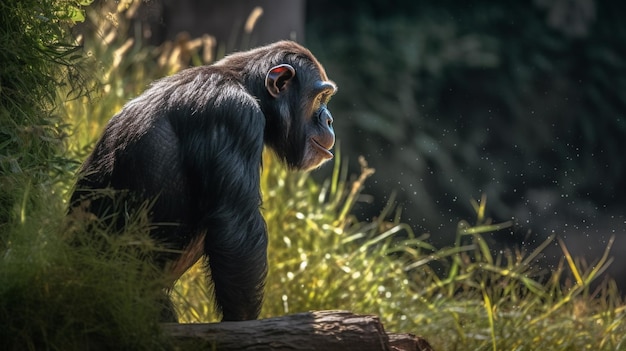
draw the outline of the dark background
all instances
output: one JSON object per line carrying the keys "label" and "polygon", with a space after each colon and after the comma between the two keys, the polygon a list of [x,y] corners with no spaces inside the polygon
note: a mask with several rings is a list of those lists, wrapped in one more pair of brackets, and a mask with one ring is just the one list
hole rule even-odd
{"label": "dark background", "polygon": [[[452,243],[457,221],[475,217],[469,199],[486,194],[488,214],[497,221],[516,220],[513,230],[491,234],[494,244],[530,250],[553,233],[564,240],[573,255],[585,257],[590,264],[603,253],[610,237],[615,235],[614,262],[608,272],[626,289],[626,259],[619,254],[626,249],[625,185],[626,181],[626,32],[624,4],[586,0],[539,0],[509,2],[463,1],[310,1],[307,13],[307,42],[341,88],[332,105],[343,153],[353,159],[362,153],[377,171],[367,190],[375,196],[373,205],[361,207],[363,216],[374,216],[392,190],[396,190],[404,210],[403,218],[417,230],[433,233],[431,239],[440,246]],[[541,266],[553,267],[563,255],[556,243],[546,251]]]}
{"label": "dark background", "polygon": [[[358,172],[357,156],[362,154],[377,171],[367,185],[368,202],[360,203],[355,214],[366,220],[378,215],[394,191],[404,219],[419,233],[428,232],[436,246],[452,245],[458,221],[476,218],[469,201],[486,193],[488,214],[495,221],[515,220],[515,227],[488,235],[495,251],[510,246],[530,251],[553,233],[564,240],[573,255],[586,258],[590,266],[603,252],[611,236],[616,236],[612,254],[616,258],[609,271],[626,291],[626,257],[619,255],[626,247],[626,43],[626,12],[621,2],[592,0],[466,1],[299,0],[247,1],[145,1],[136,18],[144,36],[152,45],[175,39],[182,30],[194,37],[207,33],[217,37],[217,55],[281,39],[294,39],[307,45],[325,66],[330,77],[339,84],[339,92],[331,103],[342,156]],[[539,264],[550,269],[564,256],[556,243],[548,249]],[[242,29],[255,6],[264,10],[250,33]],[[317,172],[321,178],[330,170]]]}

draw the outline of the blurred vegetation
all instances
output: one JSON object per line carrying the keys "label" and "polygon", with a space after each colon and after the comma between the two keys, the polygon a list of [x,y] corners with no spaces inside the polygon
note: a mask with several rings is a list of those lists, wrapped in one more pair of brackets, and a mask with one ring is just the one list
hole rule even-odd
{"label": "blurred vegetation", "polygon": [[[493,223],[486,214],[486,198],[471,202],[475,215],[475,223],[459,222],[453,246],[436,249],[425,235],[416,235],[402,220],[402,213],[393,207],[394,199],[374,221],[361,222],[352,215],[365,181],[373,172],[362,159],[360,176],[351,178],[339,151],[329,180],[319,183],[303,173],[288,173],[270,154],[265,155],[262,182],[263,210],[270,234],[270,268],[262,316],[273,316],[316,309],[347,309],[360,313],[380,314],[387,330],[422,334],[437,350],[470,349],[620,350],[626,342],[625,309],[611,281],[592,291],[588,284],[599,276],[611,261],[607,254],[588,264],[569,255],[563,243],[564,259],[554,272],[535,271],[528,266],[549,241],[533,252],[501,251],[497,256],[491,253],[485,239],[511,223]],[[92,349],[172,349],[155,324],[160,307],[162,282],[150,264],[137,258],[159,249],[147,238],[148,218],[140,215],[121,236],[110,236],[106,231],[96,232],[91,239],[83,236],[90,218],[65,218],[63,196],[72,182],[72,168],[85,157],[107,120],[127,101],[138,94],[148,82],[184,67],[182,52],[190,54],[188,63],[200,58],[197,41],[152,48],[126,37],[125,18],[133,8],[122,3],[108,14],[90,12],[86,21],[98,30],[82,34],[83,55],[95,58],[86,87],[93,87],[89,95],[67,95],[74,90],[62,80],[47,93],[60,97],[40,110],[55,108],[67,137],[54,152],[34,155],[40,164],[61,156],[75,160],[63,162],[62,172],[50,173],[44,180],[56,177],[33,202],[36,206],[21,208],[24,220],[15,225],[3,227],[0,262],[0,337],[6,350],[41,349],[65,350]],[[182,322],[215,321],[210,291],[198,264],[177,283],[173,295]],[[68,245],[68,238],[81,241],[80,247]]]}
{"label": "blurred vegetation", "polygon": [[333,100],[338,132],[347,151],[357,150],[379,169],[379,182],[370,184],[378,200],[392,187],[401,190],[401,199],[407,202],[408,218],[414,227],[436,232],[446,223],[446,230],[453,226],[457,218],[469,215],[473,209],[464,200],[486,192],[493,206],[490,210],[496,218],[507,220],[514,216],[532,223],[524,223],[525,229],[544,230],[546,225],[541,218],[528,218],[534,204],[531,191],[553,189],[565,206],[559,207],[561,217],[575,211],[575,218],[593,218],[593,213],[617,207],[617,212],[623,212],[623,189],[626,185],[626,161],[621,154],[626,147],[626,74],[626,54],[621,43],[626,39],[626,28],[623,24],[624,7],[616,3],[590,0],[505,2],[481,1],[352,1],[338,2],[322,0],[309,3],[308,39],[310,45],[343,91]]}

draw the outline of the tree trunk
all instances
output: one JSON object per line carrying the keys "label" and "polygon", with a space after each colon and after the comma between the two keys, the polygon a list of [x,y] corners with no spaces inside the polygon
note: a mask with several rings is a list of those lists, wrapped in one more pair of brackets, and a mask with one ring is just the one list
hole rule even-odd
{"label": "tree trunk", "polygon": [[217,349],[221,351],[234,350],[322,350],[327,351],[342,350],[354,350],[391,351],[398,350],[433,351],[426,341],[410,334],[387,334],[377,316],[367,315],[356,315],[347,311],[316,311],[260,320],[201,324],[163,324],[164,331],[180,343],[186,345],[195,345],[194,349],[199,350],[198,345],[206,346],[207,350]]}

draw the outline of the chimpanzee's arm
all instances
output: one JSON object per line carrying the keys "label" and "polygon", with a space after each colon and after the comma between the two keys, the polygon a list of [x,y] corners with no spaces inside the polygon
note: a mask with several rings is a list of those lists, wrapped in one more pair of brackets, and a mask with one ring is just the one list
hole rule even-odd
{"label": "chimpanzee's arm", "polygon": [[[253,98],[240,96],[232,100],[221,96],[219,105],[207,107],[205,111],[187,117],[185,133],[179,133],[184,164],[194,197],[199,223],[196,233],[206,232],[204,246],[215,289],[216,303],[223,313],[223,320],[244,320],[257,318],[260,311],[267,268],[267,236],[265,224],[259,209],[261,203],[260,184],[260,174],[265,118]],[[235,93],[242,93],[233,87]]]}

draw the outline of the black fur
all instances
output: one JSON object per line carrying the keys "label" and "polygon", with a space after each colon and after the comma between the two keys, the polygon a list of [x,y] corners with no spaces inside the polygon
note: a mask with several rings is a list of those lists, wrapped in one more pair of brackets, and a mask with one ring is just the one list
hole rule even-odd
{"label": "black fur", "polygon": [[[193,252],[197,245],[203,245],[199,253],[207,255],[214,287],[216,303],[223,313],[223,320],[244,320],[257,318],[260,311],[267,268],[266,250],[267,236],[264,220],[259,210],[261,199],[259,184],[263,144],[269,146],[290,168],[307,170],[318,166],[333,156],[328,150],[334,145],[332,118],[325,105],[336,89],[335,84],[329,81],[323,68],[308,50],[293,42],[285,41],[229,56],[213,65],[188,69],[156,82],[141,95],[130,102],[110,120],[101,138],[79,172],[79,177],[71,200],[72,208],[79,206],[103,218],[114,213],[130,213],[147,202],[151,203],[152,237],[185,254],[163,254],[155,258],[164,269],[178,278],[198,257]],[[102,189],[114,189],[114,196],[102,195]],[[124,226],[124,216],[118,216],[117,227]]]}

